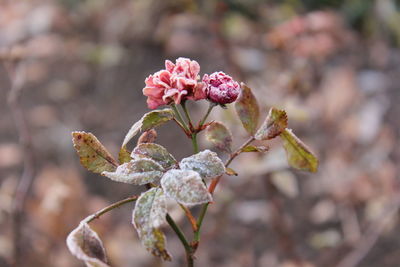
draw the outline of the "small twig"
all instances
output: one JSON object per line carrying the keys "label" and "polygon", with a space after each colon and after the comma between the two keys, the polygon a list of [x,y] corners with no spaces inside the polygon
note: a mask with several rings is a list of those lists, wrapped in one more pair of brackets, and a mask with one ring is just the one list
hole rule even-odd
{"label": "small twig", "polygon": [[[202,224],[210,202],[203,204],[198,220],[197,221],[198,230],[194,232],[194,236],[193,247],[196,249],[200,240],[200,232]],[[225,167],[228,167],[233,160],[241,153],[242,149],[248,145],[256,139],[254,137],[250,137],[249,139],[234,152],[230,155],[229,159],[225,162]],[[210,185],[209,187],[209,191],[212,195],[214,191],[220,180],[222,176],[222,175],[213,180]]]}
{"label": "small twig", "polygon": [[188,122],[189,129],[193,132],[194,129],[193,128],[192,120],[188,110],[187,109],[186,105],[186,101],[182,101],[181,105],[185,115]]}
{"label": "small twig", "polygon": [[194,232],[196,232],[198,228],[196,219],[194,217],[190,210],[185,206],[181,204],[180,205],[183,210],[184,210],[185,214],[189,221],[191,225]]}
{"label": "small twig", "polygon": [[192,247],[187,240],[186,236],[175,222],[171,216],[167,213],[166,218],[166,219],[168,223],[177,235],[181,242],[184,247],[186,255],[188,267],[192,267],[194,264],[193,251]]}
{"label": "small twig", "polygon": [[209,107],[205,115],[197,127],[197,129],[201,129],[208,117],[212,110],[217,104],[213,103],[214,102],[210,102],[209,105]]}
{"label": "small twig", "polygon": [[175,117],[178,122],[179,120],[179,122],[183,128],[185,132],[185,133],[189,133],[191,132],[187,125],[186,124],[183,118],[176,105],[175,104],[171,104],[171,106],[176,116],[177,117]]}
{"label": "small twig", "polygon": [[[225,167],[228,167],[233,160],[240,154],[245,147],[255,140],[255,138],[254,137],[250,137],[246,142],[239,147],[236,151],[232,153],[227,161],[226,160]],[[222,175],[213,180],[210,185],[209,188],[209,192],[212,193],[213,193],[220,180],[222,176]]]}
{"label": "small twig", "polygon": [[137,200],[138,198],[138,196],[132,196],[114,203],[90,215],[83,220],[83,222],[89,223],[98,218],[104,214],[110,211],[123,205]]}
{"label": "small twig", "polygon": [[13,263],[14,266],[20,266],[22,250],[21,233],[23,212],[24,210],[26,199],[29,193],[35,173],[34,166],[34,156],[31,137],[22,107],[20,103],[23,86],[25,82],[25,65],[18,61],[15,66],[13,65],[9,66],[9,68],[5,67],[8,71],[11,82],[11,88],[8,97],[8,102],[17,130],[19,138],[19,143],[22,148],[24,157],[23,158],[23,172],[18,182],[15,193],[12,205],[13,231],[13,244],[14,248]]}
{"label": "small twig", "polygon": [[373,222],[369,226],[366,231],[366,234],[354,245],[355,249],[348,254],[344,259],[340,261],[337,267],[354,267],[359,265],[359,264],[366,256],[376,243],[384,230],[387,223],[398,212],[400,205],[400,194],[397,194],[394,198],[392,202],[385,208],[380,216]]}

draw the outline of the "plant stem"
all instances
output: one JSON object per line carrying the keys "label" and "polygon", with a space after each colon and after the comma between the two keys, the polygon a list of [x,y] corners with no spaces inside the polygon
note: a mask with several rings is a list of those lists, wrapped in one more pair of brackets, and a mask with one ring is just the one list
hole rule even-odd
{"label": "plant stem", "polygon": [[188,242],[187,239],[182,231],[179,227],[175,222],[171,216],[167,213],[166,218],[166,219],[168,223],[177,235],[185,249],[187,262],[187,266],[189,267],[193,267],[193,251],[191,246]]}
{"label": "plant stem", "polygon": [[[199,217],[197,221],[197,230],[194,234],[194,243],[198,243],[200,239],[200,232],[203,220],[207,211],[208,206],[210,202],[204,204],[201,210]],[[233,160],[234,159],[241,153],[242,149],[248,145],[256,139],[254,137],[250,137],[247,141],[238,148],[235,152],[230,155],[229,159],[225,162],[225,167],[228,167]],[[209,187],[209,191],[212,195],[222,175],[213,180],[210,185]]]}
{"label": "plant stem", "polygon": [[186,101],[183,101],[181,105],[183,110],[188,122],[189,126],[189,127],[192,131],[193,126],[191,118],[189,113],[186,107]]}
{"label": "plant stem", "polygon": [[84,219],[84,222],[89,223],[98,218],[104,214],[110,211],[123,205],[137,200],[138,198],[138,196],[132,196],[114,203],[90,215]]}
{"label": "plant stem", "polygon": [[191,137],[193,148],[195,154],[199,152],[199,149],[197,141],[197,133],[192,133]]}
{"label": "plant stem", "polygon": [[197,224],[196,220],[190,210],[185,206],[181,204],[179,204],[180,206],[183,210],[191,225],[194,232],[197,231]]}
{"label": "plant stem", "polygon": [[176,116],[177,122],[178,120],[186,132],[190,132],[190,131],[185,122],[183,118],[176,105],[175,104],[171,104],[171,106]]}
{"label": "plant stem", "polygon": [[212,110],[217,104],[216,104],[212,102],[210,102],[209,107],[206,114],[205,115],[201,121],[198,128],[202,128],[200,127],[203,126],[208,117]]}

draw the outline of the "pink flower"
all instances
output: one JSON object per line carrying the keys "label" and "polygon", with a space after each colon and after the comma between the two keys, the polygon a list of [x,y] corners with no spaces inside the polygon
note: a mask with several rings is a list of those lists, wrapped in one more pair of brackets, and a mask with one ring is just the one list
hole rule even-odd
{"label": "pink flower", "polygon": [[215,72],[210,75],[205,74],[202,81],[206,83],[207,89],[206,87],[207,98],[213,102],[220,104],[226,104],[234,102],[237,98],[240,92],[240,86],[237,82],[233,80],[231,76],[228,75],[223,72]]}
{"label": "pink flower", "polygon": [[178,58],[175,64],[168,60],[165,61],[165,70],[161,70],[146,78],[145,82],[146,86],[143,90],[143,94],[148,97],[147,102],[149,108],[154,109],[162,105],[166,105],[172,103],[178,104],[187,99],[192,100],[200,100],[206,98],[205,89],[205,84],[199,80],[200,65],[196,61],[185,58]]}

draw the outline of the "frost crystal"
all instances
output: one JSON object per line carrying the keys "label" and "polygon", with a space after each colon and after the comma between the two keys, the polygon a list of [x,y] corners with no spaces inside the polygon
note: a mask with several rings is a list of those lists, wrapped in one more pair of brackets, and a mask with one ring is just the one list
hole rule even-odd
{"label": "frost crystal", "polygon": [[211,179],[221,175],[225,172],[225,167],[223,163],[216,153],[209,150],[205,150],[186,158],[182,159],[179,165],[182,170],[191,170],[195,171],[199,173],[203,179]]}
{"label": "frost crystal", "polygon": [[161,179],[161,185],[166,195],[171,198],[182,204],[190,206],[205,203],[212,201],[211,195],[208,191],[200,176],[197,172],[190,170],[182,170],[172,169],[167,172]]}
{"label": "frost crystal", "polygon": [[159,164],[151,159],[144,159],[135,159],[127,163],[125,163],[119,166],[118,167],[115,172],[102,172],[102,176],[103,175],[115,181],[138,185],[141,185],[157,181],[163,174],[164,168]]}

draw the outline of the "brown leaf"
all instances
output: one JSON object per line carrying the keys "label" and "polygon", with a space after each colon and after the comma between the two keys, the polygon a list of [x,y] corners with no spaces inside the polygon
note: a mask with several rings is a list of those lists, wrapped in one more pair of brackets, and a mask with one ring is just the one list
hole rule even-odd
{"label": "brown leaf", "polygon": [[280,110],[273,107],[269,110],[269,112],[267,117],[255,135],[255,139],[260,140],[267,140],[272,139],[281,134],[288,125],[288,121],[286,113],[284,110]]}
{"label": "brown leaf", "polygon": [[72,133],[74,147],[78,154],[79,155],[81,164],[90,171],[97,173],[101,173],[104,171],[114,171],[118,165],[111,155],[106,149],[92,133],[81,132],[77,131]]}
{"label": "brown leaf", "polygon": [[242,91],[238,99],[235,103],[235,107],[238,115],[244,127],[249,134],[252,135],[256,132],[259,120],[260,113],[259,108],[257,101],[250,88],[243,83],[241,85]]}
{"label": "brown leaf", "polygon": [[215,146],[220,149],[229,153],[231,152],[232,136],[232,135],[228,128],[223,124],[219,122],[213,122],[207,127],[206,132],[206,139],[212,143]]}
{"label": "brown leaf", "polygon": [[102,242],[98,236],[97,233],[92,230],[87,223],[81,221],[80,225],[69,234],[66,241],[69,249],[72,254],[79,259],[85,262],[88,266],[101,267],[109,267],[106,256],[104,248]]}

